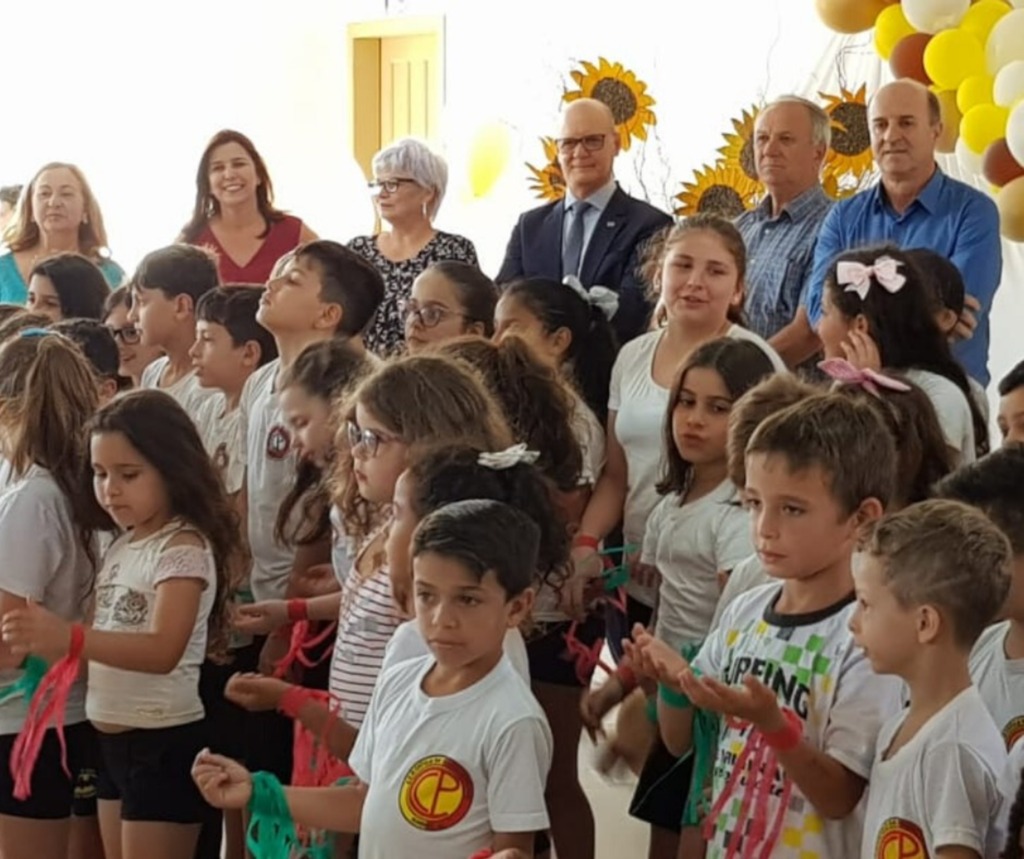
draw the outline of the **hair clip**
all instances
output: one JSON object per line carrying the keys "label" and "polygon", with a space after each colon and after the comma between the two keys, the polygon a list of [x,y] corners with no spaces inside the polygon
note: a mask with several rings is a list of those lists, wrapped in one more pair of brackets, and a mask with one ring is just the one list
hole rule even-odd
{"label": "hair clip", "polygon": [[845,359],[833,358],[818,363],[817,367],[837,383],[858,385],[876,397],[880,397],[880,388],[898,392],[908,392],[912,389],[908,384],[868,368],[858,368]]}
{"label": "hair clip", "polygon": [[836,265],[836,280],[839,286],[845,287],[846,292],[856,292],[863,302],[869,291],[872,277],[889,293],[897,293],[906,284],[906,276],[900,273],[899,269],[903,267],[903,263],[887,255],[883,255],[875,260],[874,264],[870,266],[854,261],[839,261]]}
{"label": "hair clip", "polygon": [[520,464],[533,464],[539,459],[539,453],[528,449],[525,443],[519,443],[502,451],[494,452],[481,452],[478,457],[478,464],[493,470],[505,470]]}
{"label": "hair clip", "polygon": [[592,287],[589,291],[584,288],[578,278],[574,275],[568,275],[563,278],[562,283],[570,288],[581,298],[591,306],[596,306],[605,316],[609,321],[613,318],[619,307],[620,302],[619,295],[612,290],[600,285]]}
{"label": "hair clip", "polygon": [[57,334],[58,332],[49,329],[38,327],[31,327],[23,329],[19,332],[19,336],[23,338],[34,338]]}

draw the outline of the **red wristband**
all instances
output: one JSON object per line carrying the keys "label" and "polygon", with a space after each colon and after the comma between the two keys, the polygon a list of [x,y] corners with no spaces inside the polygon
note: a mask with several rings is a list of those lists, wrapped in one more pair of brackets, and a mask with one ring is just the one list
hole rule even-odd
{"label": "red wristband", "polygon": [[294,720],[299,719],[299,712],[302,707],[311,697],[308,690],[300,686],[294,685],[290,685],[288,689],[283,693],[277,708],[280,713],[285,716]]}
{"label": "red wristband", "polygon": [[85,630],[83,625],[79,623],[73,623],[70,630],[69,658],[76,659],[80,656],[84,647]]}
{"label": "red wristband", "polygon": [[631,667],[625,664],[621,664],[617,667],[614,675],[622,686],[625,694],[628,695],[638,686],[638,681],[635,673]]}
{"label": "red wristband", "polygon": [[307,600],[300,598],[287,600],[287,615],[289,622],[293,623],[306,620],[308,619],[308,609]]}
{"label": "red wristband", "polygon": [[573,548],[590,548],[597,552],[600,548],[600,541],[594,536],[582,533],[578,533],[573,540]]}
{"label": "red wristband", "polygon": [[778,731],[768,732],[762,732],[765,743],[775,751],[784,752],[794,749],[803,740],[803,722],[796,713],[788,709],[783,709],[782,713],[786,722],[786,726]]}

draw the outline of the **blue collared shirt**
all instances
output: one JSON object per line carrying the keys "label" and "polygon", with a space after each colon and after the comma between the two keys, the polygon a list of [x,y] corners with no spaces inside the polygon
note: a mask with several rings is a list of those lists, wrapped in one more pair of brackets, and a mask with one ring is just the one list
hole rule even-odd
{"label": "blue collared shirt", "polygon": [[777,217],[773,217],[770,195],[754,209],[740,215],[734,222],[744,240],[747,249],[746,312],[749,328],[767,340],[793,321],[810,282],[814,250],[821,224],[834,203],[819,185],[815,185],[785,205]]}
{"label": "blue collared shirt", "polygon": [[[607,184],[597,191],[584,199],[590,206],[584,216],[584,237],[581,255],[581,261],[585,256],[590,240],[604,210],[608,205],[617,188],[617,182],[613,177]],[[564,200],[564,210],[567,214],[571,207],[577,200],[567,188]],[[563,220],[563,248],[566,243],[573,218],[566,216]]]}
{"label": "blue collared shirt", "polygon": [[998,211],[993,201],[980,191],[947,176],[936,167],[935,173],[913,203],[900,215],[890,205],[881,183],[835,205],[822,224],[815,252],[813,273],[805,304],[812,325],[816,327],[821,317],[821,295],[826,274],[838,254],[867,245],[890,242],[904,248],[926,248],[945,255],[958,267],[964,279],[967,293],[975,297],[981,305],[973,338],[956,344],[954,352],[968,374],[984,386],[988,386],[989,316],[1002,271],[1002,261]]}

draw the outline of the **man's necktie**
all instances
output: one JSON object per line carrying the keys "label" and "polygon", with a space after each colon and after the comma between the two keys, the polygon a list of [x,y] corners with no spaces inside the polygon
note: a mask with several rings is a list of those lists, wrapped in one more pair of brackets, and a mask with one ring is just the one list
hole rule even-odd
{"label": "man's necktie", "polygon": [[585,235],[585,216],[591,205],[585,201],[576,201],[572,206],[571,212],[572,218],[568,235],[563,247],[562,261],[563,265],[562,273],[563,277],[569,275],[578,275],[580,267]]}

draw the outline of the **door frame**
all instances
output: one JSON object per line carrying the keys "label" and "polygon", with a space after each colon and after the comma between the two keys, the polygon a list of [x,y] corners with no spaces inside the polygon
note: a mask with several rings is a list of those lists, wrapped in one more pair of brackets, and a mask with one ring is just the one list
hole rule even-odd
{"label": "door frame", "polygon": [[369,165],[373,156],[380,147],[380,56],[382,39],[407,36],[430,35],[435,36],[438,52],[436,77],[433,83],[438,88],[440,105],[444,106],[446,77],[445,60],[445,29],[443,16],[410,16],[350,23],[347,28],[348,65],[350,116],[350,151],[369,179]]}

